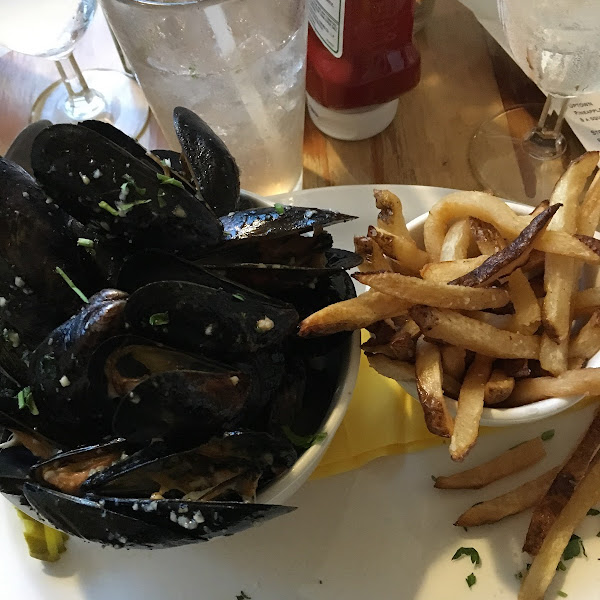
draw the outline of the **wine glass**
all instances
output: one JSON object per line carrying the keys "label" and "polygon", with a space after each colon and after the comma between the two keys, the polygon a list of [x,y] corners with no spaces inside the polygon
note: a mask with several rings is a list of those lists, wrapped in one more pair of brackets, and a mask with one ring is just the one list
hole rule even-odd
{"label": "wine glass", "polygon": [[82,72],[73,55],[74,47],[90,25],[97,7],[98,0],[0,0],[1,17],[0,22],[0,44],[19,53],[54,60],[61,79],[49,86],[35,101],[30,118],[31,122],[43,119],[56,123],[76,122],[88,119],[96,119],[109,122],[133,137],[138,137],[145,129],[149,116],[149,109],[142,92],[134,78],[123,72],[105,69],[95,69]]}
{"label": "wine glass", "polygon": [[[473,138],[469,153],[469,160],[474,173],[483,187],[504,198],[536,203],[548,197],[571,158],[567,142],[561,128],[570,99],[576,96],[600,90],[600,2],[596,0],[497,0],[500,17],[515,61],[548,97],[535,126],[531,127],[531,106],[518,107],[501,113],[481,126]],[[521,177],[514,177],[515,167],[520,169]]]}

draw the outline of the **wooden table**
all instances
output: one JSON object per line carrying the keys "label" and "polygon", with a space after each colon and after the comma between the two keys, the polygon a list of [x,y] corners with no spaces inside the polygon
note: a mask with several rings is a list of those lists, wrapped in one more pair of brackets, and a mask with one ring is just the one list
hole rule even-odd
{"label": "wooden table", "polygon": [[[440,186],[462,189],[479,189],[467,161],[469,141],[481,122],[506,108],[523,102],[544,100],[542,94],[478,23],[471,13],[456,0],[437,0],[432,18],[415,39],[422,56],[422,76],[418,87],[401,97],[398,114],[391,126],[374,138],[358,142],[344,142],[331,139],[321,134],[307,116],[304,143],[304,188],[349,184],[394,183]],[[4,152],[17,133],[27,124],[30,108],[37,95],[58,76],[52,62],[11,52],[0,58],[0,154]],[[120,64],[103,19],[98,15],[87,34],[76,48],[76,57],[83,68],[102,67],[119,68]],[[159,128],[152,119],[148,132],[142,141],[152,147],[164,146]]]}

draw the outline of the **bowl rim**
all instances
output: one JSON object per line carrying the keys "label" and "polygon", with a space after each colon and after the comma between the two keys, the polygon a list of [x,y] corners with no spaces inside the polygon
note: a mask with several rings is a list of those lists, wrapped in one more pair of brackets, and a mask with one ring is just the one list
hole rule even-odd
{"label": "bowl rim", "polygon": [[[344,355],[336,385],[329,408],[322,421],[318,431],[326,434],[325,438],[316,442],[303,452],[290,469],[281,476],[268,484],[257,495],[256,502],[269,504],[283,502],[291,496],[305,483],[317,466],[332,440],[346,413],[352,396],[358,375],[361,354],[360,343],[360,331],[353,331],[344,348]],[[256,205],[266,207],[274,205],[266,199],[256,194],[242,190],[241,195]]]}
{"label": "bowl rim", "polygon": [[[514,425],[533,422],[555,415],[575,405],[583,399],[585,395],[566,397],[553,397],[523,406],[503,409],[484,407],[480,421],[482,425],[497,427]],[[407,223],[407,228],[410,233],[422,230],[430,212],[426,212]],[[515,202],[505,201],[507,205],[520,215],[527,215],[533,210],[533,206]],[[415,382],[402,382],[402,386],[413,398],[419,398]],[[600,351],[589,359],[586,366],[600,366]],[[456,409],[456,400],[445,396],[448,407],[453,413]]]}

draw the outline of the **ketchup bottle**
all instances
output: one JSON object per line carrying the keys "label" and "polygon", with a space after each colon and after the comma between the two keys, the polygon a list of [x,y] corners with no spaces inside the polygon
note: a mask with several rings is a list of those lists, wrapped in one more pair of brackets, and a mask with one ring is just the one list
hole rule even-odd
{"label": "ketchup bottle", "polygon": [[306,85],[309,114],[316,126],[326,134],[338,139],[351,140],[364,139],[375,135],[387,127],[396,115],[399,95],[415,87],[420,78],[420,55],[412,41],[414,8],[414,0],[308,0],[309,20]]}

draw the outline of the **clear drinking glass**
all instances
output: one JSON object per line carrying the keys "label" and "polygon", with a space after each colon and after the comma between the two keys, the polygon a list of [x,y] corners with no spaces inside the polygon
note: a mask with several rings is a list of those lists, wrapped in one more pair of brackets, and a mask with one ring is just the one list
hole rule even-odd
{"label": "clear drinking glass", "polygon": [[[517,135],[515,128],[521,123],[530,121],[530,107],[518,107],[500,114],[482,125],[472,141],[469,158],[474,172],[481,184],[498,195],[511,199],[536,202],[548,197],[557,180],[564,171],[571,156],[565,155],[567,143],[561,127],[570,98],[600,90],[600,2],[596,0],[498,0],[498,8],[510,48],[517,63],[548,97],[535,127]],[[525,184],[513,177],[515,160],[521,170]]]}
{"label": "clear drinking glass", "polygon": [[306,39],[305,0],[102,0],[103,10],[140,83],[165,136],[174,150],[179,146],[173,128],[172,113],[174,106],[185,106],[201,116],[225,142],[240,167],[242,188],[264,195],[277,194],[301,187],[304,114]]}
{"label": "clear drinking glass", "polygon": [[143,131],[148,119],[149,111],[141,90],[133,78],[121,72],[105,69],[96,69],[82,72],[72,53],[76,44],[87,30],[94,16],[98,0],[0,0],[0,43],[14,51],[27,55],[46,58],[54,61],[61,79],[47,88],[34,103],[30,121],[46,119],[55,123],[66,122],[75,122],[87,119],[98,119],[110,122],[130,135],[137,136]]}

